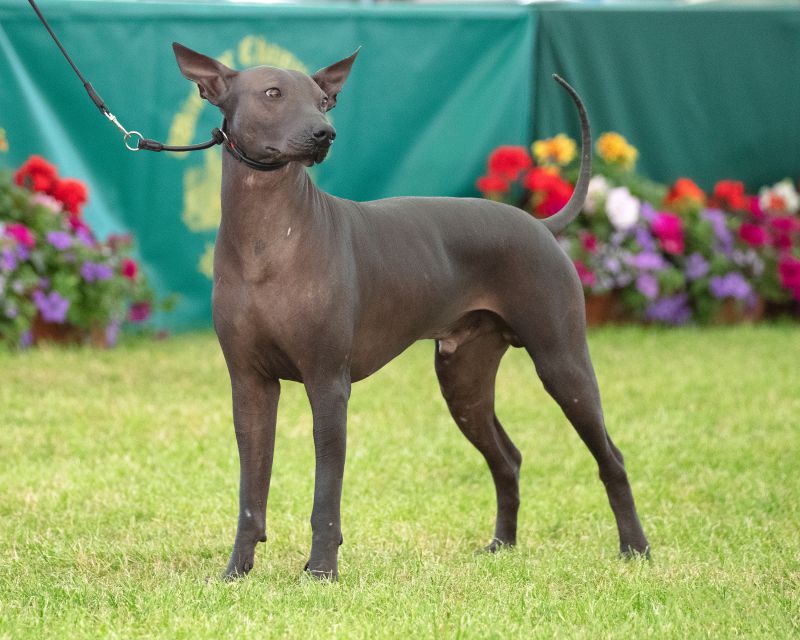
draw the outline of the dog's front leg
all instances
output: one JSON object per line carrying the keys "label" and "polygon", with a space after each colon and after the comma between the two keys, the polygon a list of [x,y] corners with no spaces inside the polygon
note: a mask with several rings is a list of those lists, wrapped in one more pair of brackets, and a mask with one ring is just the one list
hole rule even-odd
{"label": "dog's front leg", "polygon": [[316,462],[314,500],[311,519],[312,533],[312,545],[308,563],[305,568],[313,577],[336,579],[338,575],[338,548],[342,541],[340,515],[341,496],[346,447],[346,425],[347,405],[350,393],[350,379],[339,378],[332,381],[305,383],[313,415],[313,432]]}
{"label": "dog's front leg", "polygon": [[253,566],[256,543],[266,541],[266,507],[273,459],[277,410],[280,388],[278,380],[266,380],[257,374],[239,375],[232,373],[231,378],[234,422],[240,462],[240,486],[238,526],[233,550],[224,577],[230,579],[246,574]]}

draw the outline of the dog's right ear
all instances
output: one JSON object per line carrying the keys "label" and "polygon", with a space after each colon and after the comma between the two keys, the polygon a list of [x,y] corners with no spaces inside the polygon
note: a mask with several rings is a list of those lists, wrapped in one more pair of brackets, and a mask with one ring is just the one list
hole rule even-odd
{"label": "dog's right ear", "polygon": [[197,83],[201,97],[207,99],[210,103],[219,106],[226,94],[232,80],[238,73],[216,60],[194,51],[174,41],[172,46],[179,67],[183,76],[193,82]]}

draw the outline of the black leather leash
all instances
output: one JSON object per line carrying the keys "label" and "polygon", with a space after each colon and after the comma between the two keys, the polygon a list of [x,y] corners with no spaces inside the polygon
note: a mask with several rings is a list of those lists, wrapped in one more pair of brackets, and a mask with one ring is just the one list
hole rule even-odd
{"label": "black leather leash", "polygon": [[[146,150],[156,152],[166,151],[175,152],[187,152],[203,150],[221,144],[236,159],[251,168],[262,171],[272,171],[285,166],[288,162],[268,163],[260,162],[249,158],[239,150],[229,138],[225,131],[226,123],[224,119],[221,128],[214,128],[211,133],[212,138],[206,142],[193,145],[166,145],[158,141],[146,138],[139,132],[135,130],[128,131],[109,110],[102,99],[89,82],[85,79],[64,48],[49,25],[36,4],[35,0],[28,0],[36,14],[82,83],[91,100],[104,116],[122,132],[124,146],[131,151]],[[131,145],[132,139],[136,139],[136,145]]]}

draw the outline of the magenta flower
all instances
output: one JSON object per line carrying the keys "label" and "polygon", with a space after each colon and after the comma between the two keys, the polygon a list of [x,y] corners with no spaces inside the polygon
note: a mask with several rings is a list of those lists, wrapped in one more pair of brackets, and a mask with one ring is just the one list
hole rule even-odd
{"label": "magenta flower", "polygon": [[149,318],[151,311],[151,306],[149,302],[141,301],[132,304],[129,310],[128,319],[132,322],[143,322]]}
{"label": "magenta flower", "polygon": [[32,297],[35,304],[45,322],[59,323],[63,323],[70,305],[70,301],[62,296],[58,292],[53,291],[48,294],[44,294],[41,290],[37,289],[33,293]]}
{"label": "magenta flower", "polygon": [[15,239],[19,245],[28,249],[33,248],[36,243],[35,237],[29,228],[23,224],[15,223],[6,225],[4,234]]}
{"label": "magenta flower", "polygon": [[663,250],[667,253],[676,255],[684,253],[684,245],[683,226],[681,218],[675,214],[662,212],[657,214],[652,222],[652,231],[659,241]]}
{"label": "magenta flower", "polygon": [[583,262],[579,260],[575,260],[574,264],[579,276],[581,283],[585,286],[589,287],[596,283],[596,277],[595,273],[590,270]]}

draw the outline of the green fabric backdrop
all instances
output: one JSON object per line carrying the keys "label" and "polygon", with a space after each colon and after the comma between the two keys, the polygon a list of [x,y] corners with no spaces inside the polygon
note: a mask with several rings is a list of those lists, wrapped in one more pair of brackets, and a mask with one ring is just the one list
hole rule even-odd
{"label": "green fabric backdrop", "polygon": [[[205,140],[220,117],[179,74],[169,45],[174,39],[239,68],[264,63],[313,71],[364,46],[333,117],[338,134],[334,153],[313,172],[321,187],[339,196],[363,200],[394,195],[474,195],[474,180],[483,170],[486,154],[499,143],[521,144],[565,130],[577,134],[574,109],[550,78],[552,72],[562,73],[583,95],[596,133],[614,129],[623,133],[641,150],[641,168],[654,179],[668,181],[685,174],[707,187],[720,177],[740,177],[752,187],[800,173],[800,89],[795,69],[800,47],[800,10],[789,8],[676,9],[667,7],[505,6],[468,7],[319,5],[302,7],[213,3],[42,1],[42,9],[76,61],[121,121],[151,137],[186,143]],[[128,230],[135,232],[146,271],[161,293],[176,292],[182,296],[176,312],[162,320],[176,330],[210,323],[210,251],[218,218],[219,149],[187,156],[126,152],[116,131],[96,110],[24,0],[0,0],[0,127],[6,130],[10,150],[0,156],[0,164],[17,165],[33,152],[57,162],[63,173],[88,181],[92,191],[87,217],[101,233]]]}

